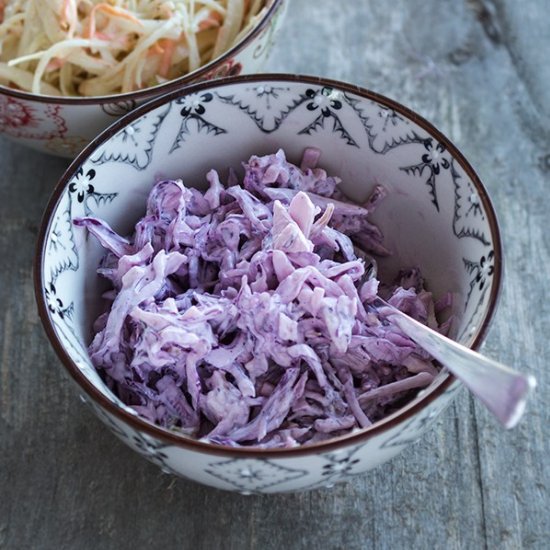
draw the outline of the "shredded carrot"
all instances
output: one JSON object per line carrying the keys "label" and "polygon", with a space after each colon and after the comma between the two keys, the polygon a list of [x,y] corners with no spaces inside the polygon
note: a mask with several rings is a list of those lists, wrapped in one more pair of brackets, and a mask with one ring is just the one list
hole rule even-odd
{"label": "shredded carrot", "polygon": [[164,49],[162,45],[160,44],[164,41],[162,39],[153,44],[149,49],[149,53],[153,55],[159,54],[163,54],[164,53]]}
{"label": "shredded carrot", "polygon": [[116,40],[112,35],[98,31],[96,31],[95,34],[95,38],[102,40],[114,42]]}
{"label": "shredded carrot", "polygon": [[162,41],[163,54],[159,65],[158,74],[163,77],[167,77],[169,70],[171,66],[172,58],[175,51],[177,45],[177,41],[168,39],[163,39]]}
{"label": "shredded carrot", "polygon": [[68,36],[73,36],[76,29],[77,21],[77,8],[75,0],[63,0],[61,12],[60,17],[60,25],[62,29],[67,31]]}
{"label": "shredded carrot", "polygon": [[203,19],[199,24],[198,27],[201,31],[213,28],[219,27],[223,22],[223,18],[221,14],[217,11],[211,10],[207,18]]}
{"label": "shredded carrot", "polygon": [[55,70],[59,69],[63,66],[65,62],[63,59],[59,58],[53,58],[48,64],[46,68],[47,71]]}
{"label": "shredded carrot", "polygon": [[135,16],[123,9],[114,7],[105,3],[100,3],[93,7],[89,15],[89,20],[87,29],[84,33],[84,36],[88,38],[94,37],[96,33],[96,17],[97,12],[103,12],[109,15],[122,18],[133,22],[143,27],[143,23]]}

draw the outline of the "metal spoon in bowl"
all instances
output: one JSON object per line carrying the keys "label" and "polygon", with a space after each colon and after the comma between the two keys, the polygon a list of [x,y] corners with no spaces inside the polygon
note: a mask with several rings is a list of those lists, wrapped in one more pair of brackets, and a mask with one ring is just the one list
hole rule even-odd
{"label": "metal spoon in bowl", "polygon": [[[482,355],[448,338],[415,320],[378,296],[371,303],[395,322],[402,332],[436,359],[465,384],[468,388],[507,429],[515,426],[523,414],[529,392],[536,387],[536,380],[533,376],[516,371]],[[376,277],[377,271],[376,260],[355,246],[355,254],[366,262],[366,278]]]}

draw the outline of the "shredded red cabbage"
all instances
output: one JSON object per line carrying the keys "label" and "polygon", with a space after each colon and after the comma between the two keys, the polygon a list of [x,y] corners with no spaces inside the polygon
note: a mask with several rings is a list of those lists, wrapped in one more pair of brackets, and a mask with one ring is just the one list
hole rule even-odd
{"label": "shredded red cabbage", "polygon": [[95,366],[118,397],[151,422],[214,443],[231,446],[289,447],[324,440],[371,424],[402,407],[421,388],[430,384],[439,370],[432,360],[369,302],[378,294],[416,319],[440,331],[435,314],[450,303],[446,298],[435,304],[416,268],[402,273],[394,284],[386,287],[366,274],[364,261],[356,256],[353,245],[375,254],[388,254],[380,230],[367,219],[386,193],[378,186],[364,205],[351,204],[338,189],[339,180],[316,166],[320,152],[315,149],[306,149],[300,168],[286,161],[284,153],[252,158],[244,165],[245,175],[241,186],[233,172],[224,186],[215,170],[207,173],[208,189],[205,194],[176,180],[159,181],[150,192],[145,216],[137,223],[132,238],[119,237],[104,221],[91,217],[75,219],[75,225],[86,227],[108,251],[97,271],[113,285],[105,295],[110,307],[94,324],[95,336],[88,350]]}

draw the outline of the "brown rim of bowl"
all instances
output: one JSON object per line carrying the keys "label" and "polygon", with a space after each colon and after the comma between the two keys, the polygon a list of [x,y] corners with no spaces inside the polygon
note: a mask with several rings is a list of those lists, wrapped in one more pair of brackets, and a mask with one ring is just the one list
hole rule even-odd
{"label": "brown rim of bowl", "polygon": [[256,37],[265,29],[269,22],[286,0],[271,0],[271,4],[262,18],[237,44],[207,64],[194,71],[160,85],[146,88],[132,92],[103,96],[77,97],[54,96],[38,94],[12,88],[0,84],[0,94],[3,94],[25,100],[51,104],[78,105],[103,104],[116,104],[131,101],[146,101],[151,98],[166,94],[201,79],[206,74],[213,70],[217,65],[222,65],[241,51]]}
{"label": "brown rim of bowl", "polygon": [[413,121],[446,146],[452,155],[456,158],[475,186],[486,212],[494,244],[495,262],[494,283],[491,290],[487,314],[478,328],[471,349],[478,349],[484,339],[495,311],[501,287],[502,273],[502,255],[501,242],[496,215],[485,188],[474,170],[455,145],[429,122],[406,107],[391,99],[355,85],[315,76],[279,74],[258,74],[233,77],[198,83],[151,101],[137,108],[112,124],[89,144],[76,158],[65,172],[53,192],[43,215],[37,242],[34,264],[34,286],[39,315],[52,346],[71,376],[94,401],[117,419],[166,443],[192,451],[227,457],[270,458],[310,455],[364,442],[412,417],[444,393],[456,379],[450,372],[445,380],[411,406],[406,406],[389,417],[357,432],[333,438],[324,442],[290,448],[263,449],[256,447],[242,447],[236,448],[199,441],[155,425],[120,408],[105,397],[81,372],[64,348],[53,327],[44,296],[43,264],[45,253],[45,239],[52,222],[52,215],[67,184],[80,165],[91,156],[92,152],[125,126],[146,113],[176,98],[213,88],[217,89],[235,83],[285,82],[309,84],[315,86],[327,86],[358,95],[390,108]]}

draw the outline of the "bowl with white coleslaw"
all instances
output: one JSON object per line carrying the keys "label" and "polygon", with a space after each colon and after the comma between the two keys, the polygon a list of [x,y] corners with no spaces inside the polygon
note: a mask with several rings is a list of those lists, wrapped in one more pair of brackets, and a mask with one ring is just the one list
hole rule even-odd
{"label": "bowl with white coleslaw", "polygon": [[290,75],[249,75],[196,84],[138,107],[95,139],[73,162],[54,191],[40,229],[35,266],[35,290],[41,318],[53,346],[79,390],[82,398],[113,433],[164,471],[222,489],[256,494],[320,488],[350,479],[386,461],[420,438],[452,402],[462,384],[404,335],[375,299],[378,295],[421,322],[474,349],[480,346],[492,317],[500,289],[502,255],[497,221],[488,194],[472,167],[450,141],[422,117],[394,101],[356,86],[321,78]]}
{"label": "bowl with white coleslaw", "polygon": [[44,152],[72,158],[104,128],[142,103],[190,83],[226,76],[259,72],[267,58],[286,9],[287,0],[46,0],[6,0],[0,3],[0,131],[15,141]]}

